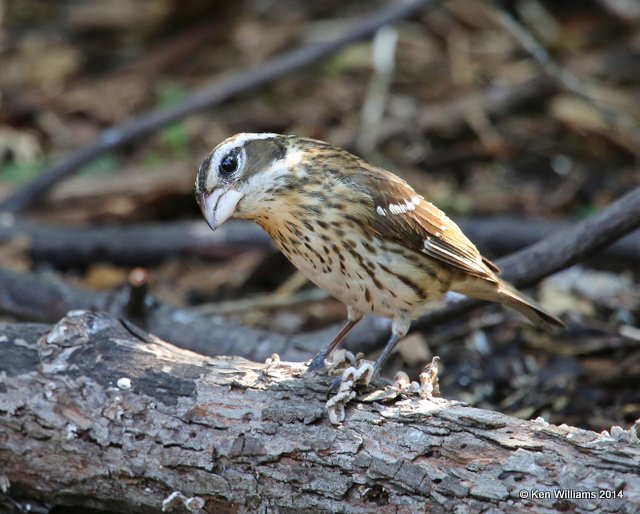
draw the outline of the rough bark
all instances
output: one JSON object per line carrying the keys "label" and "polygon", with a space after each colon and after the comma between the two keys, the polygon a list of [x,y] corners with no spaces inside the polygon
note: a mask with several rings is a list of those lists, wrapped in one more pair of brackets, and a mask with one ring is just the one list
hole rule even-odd
{"label": "rough bark", "polygon": [[[164,500],[177,491],[190,498],[193,512],[201,501],[202,512],[426,512],[461,511],[555,512],[560,511],[637,512],[640,507],[640,447],[635,433],[612,429],[612,436],[518,419],[441,399],[427,400],[411,397],[387,404],[351,402],[344,424],[332,427],[323,411],[325,383],[303,378],[303,365],[282,362],[267,366],[237,358],[207,358],[156,340],[139,340],[106,314],[71,313],[54,326],[5,324],[0,327],[0,492],[0,511],[18,512],[18,506],[28,501],[32,508],[73,505],[123,512],[160,512]],[[578,491],[596,498],[575,498]]]}

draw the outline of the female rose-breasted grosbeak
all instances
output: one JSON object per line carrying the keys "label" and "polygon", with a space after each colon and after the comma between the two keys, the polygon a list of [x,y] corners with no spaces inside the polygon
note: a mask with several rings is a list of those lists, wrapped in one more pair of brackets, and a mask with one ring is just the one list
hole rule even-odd
{"label": "female rose-breasted grosbeak", "polygon": [[412,320],[429,310],[429,302],[439,299],[449,290],[472,297],[503,303],[521,313],[534,323],[548,328],[552,325],[563,327],[563,323],[497,276],[499,269],[490,261],[483,257],[455,223],[440,210],[413,190],[408,183],[391,173],[371,165],[345,150],[321,141],[294,136],[268,133],[241,133],[226,139],[211,152],[199,168],[196,180],[196,199],[209,225],[214,230],[232,216],[253,220],[269,233],[277,246],[294,265],[315,284],[347,305],[348,321],[325,350],[312,361],[311,368],[323,367],[324,360],[367,311],[392,319],[392,335],[374,366],[375,377],[399,339],[405,335]]}

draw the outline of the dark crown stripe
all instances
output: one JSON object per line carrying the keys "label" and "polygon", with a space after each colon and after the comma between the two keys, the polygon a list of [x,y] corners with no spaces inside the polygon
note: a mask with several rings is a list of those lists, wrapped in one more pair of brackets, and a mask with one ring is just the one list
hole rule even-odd
{"label": "dark crown stripe", "polygon": [[206,188],[206,178],[212,156],[211,152],[205,159],[200,166],[198,173],[198,177],[197,186],[199,192],[205,192]]}

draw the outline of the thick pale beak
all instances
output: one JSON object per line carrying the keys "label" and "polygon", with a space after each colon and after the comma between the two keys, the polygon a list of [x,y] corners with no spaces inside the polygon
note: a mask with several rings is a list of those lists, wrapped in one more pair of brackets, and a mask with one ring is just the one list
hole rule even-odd
{"label": "thick pale beak", "polygon": [[200,193],[198,198],[198,202],[201,208],[203,215],[211,229],[215,230],[234,214],[237,205],[243,195],[239,192],[231,189],[227,190],[220,188],[213,190],[210,194]]}

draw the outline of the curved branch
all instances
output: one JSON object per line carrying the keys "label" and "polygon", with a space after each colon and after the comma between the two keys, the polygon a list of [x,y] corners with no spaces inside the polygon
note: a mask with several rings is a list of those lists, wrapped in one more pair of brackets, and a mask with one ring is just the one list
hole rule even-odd
{"label": "curved branch", "polygon": [[542,278],[574,264],[602,250],[623,236],[640,227],[640,187],[638,187],[587,219],[548,237],[538,243],[498,261],[504,277],[515,285],[522,287],[535,283]]}
{"label": "curved branch", "polygon": [[[534,284],[545,277],[570,266],[600,251],[621,237],[640,227],[640,187],[622,197],[591,217],[569,228],[560,231],[529,247],[497,261],[502,271],[502,276],[517,287],[525,287]],[[465,300],[447,308],[428,314],[417,321],[416,326],[423,327],[457,317],[479,306],[482,302],[471,300]]]}

